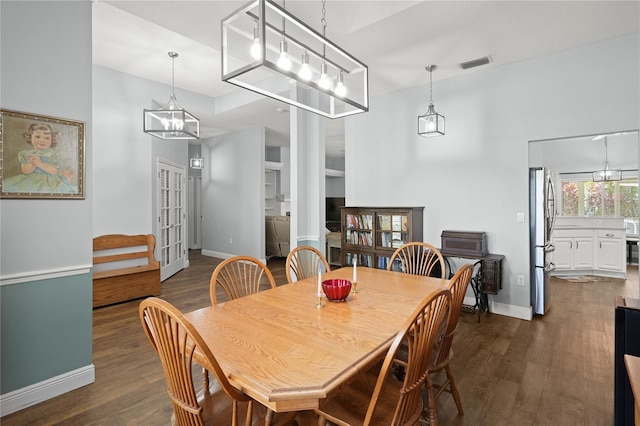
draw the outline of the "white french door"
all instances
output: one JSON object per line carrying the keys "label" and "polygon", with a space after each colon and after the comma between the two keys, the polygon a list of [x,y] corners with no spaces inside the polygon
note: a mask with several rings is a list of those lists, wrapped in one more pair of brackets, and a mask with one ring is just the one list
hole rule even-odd
{"label": "white french door", "polygon": [[161,282],[185,268],[186,250],[185,238],[186,234],[186,220],[185,200],[186,196],[185,185],[185,169],[159,160],[158,165],[158,210],[158,239],[161,269]]}
{"label": "white french door", "polygon": [[201,186],[202,178],[200,177],[188,177],[188,192],[189,196],[188,221],[188,226],[189,232],[188,243],[189,249],[201,249],[201,234],[202,218],[201,214],[202,184]]}

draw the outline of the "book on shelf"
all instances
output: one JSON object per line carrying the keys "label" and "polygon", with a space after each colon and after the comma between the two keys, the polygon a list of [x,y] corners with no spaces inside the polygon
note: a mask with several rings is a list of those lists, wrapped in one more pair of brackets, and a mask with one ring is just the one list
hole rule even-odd
{"label": "book on shelf", "polygon": [[389,259],[388,257],[387,257],[382,256],[378,257],[378,268],[381,269],[386,269],[388,265]]}
{"label": "book on shelf", "polygon": [[380,230],[385,231],[390,231],[391,229],[391,216],[389,215],[379,215],[379,222]]}
{"label": "book on shelf", "polygon": [[399,231],[401,230],[402,222],[402,216],[398,215],[393,215],[392,218],[392,230],[395,231]]}

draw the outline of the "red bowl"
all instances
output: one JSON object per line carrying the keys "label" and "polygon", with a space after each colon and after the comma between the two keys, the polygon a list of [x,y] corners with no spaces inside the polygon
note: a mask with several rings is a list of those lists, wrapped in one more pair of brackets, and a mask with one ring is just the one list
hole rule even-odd
{"label": "red bowl", "polygon": [[322,282],[323,290],[326,296],[329,301],[345,301],[350,292],[352,284],[349,280],[343,279],[330,279]]}

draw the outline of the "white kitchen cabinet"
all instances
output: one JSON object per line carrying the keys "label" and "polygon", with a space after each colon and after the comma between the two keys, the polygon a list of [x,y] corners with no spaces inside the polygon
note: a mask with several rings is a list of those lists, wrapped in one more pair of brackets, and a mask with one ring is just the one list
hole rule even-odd
{"label": "white kitchen cabinet", "polygon": [[619,224],[614,219],[580,218],[565,218],[566,225],[561,219],[561,225],[556,224],[553,234],[552,242],[555,248],[551,255],[552,261],[556,267],[552,275],[571,275],[586,274],[622,278],[626,278],[626,237],[621,218],[619,226],[612,227]]}
{"label": "white kitchen cabinet", "polygon": [[626,244],[622,231],[610,230],[598,230],[598,238],[597,257],[598,261],[597,268],[601,270],[605,270],[623,272],[626,270],[625,244]]}
{"label": "white kitchen cabinet", "polygon": [[[592,269],[593,265],[593,239],[591,236],[573,237],[558,237],[554,238],[555,251],[553,253],[553,260],[556,270]],[[559,230],[558,233],[563,234]]]}

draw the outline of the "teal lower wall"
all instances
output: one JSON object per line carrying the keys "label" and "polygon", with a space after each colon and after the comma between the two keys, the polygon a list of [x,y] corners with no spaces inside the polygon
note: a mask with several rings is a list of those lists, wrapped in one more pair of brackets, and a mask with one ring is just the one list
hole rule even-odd
{"label": "teal lower wall", "polygon": [[92,286],[91,273],[0,286],[0,394],[4,394],[92,364]]}

